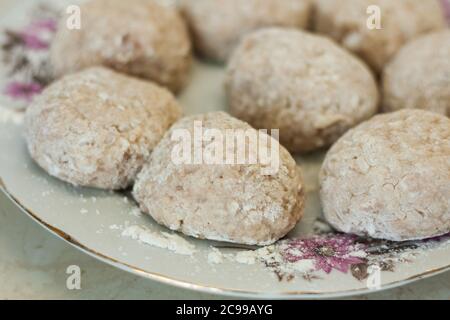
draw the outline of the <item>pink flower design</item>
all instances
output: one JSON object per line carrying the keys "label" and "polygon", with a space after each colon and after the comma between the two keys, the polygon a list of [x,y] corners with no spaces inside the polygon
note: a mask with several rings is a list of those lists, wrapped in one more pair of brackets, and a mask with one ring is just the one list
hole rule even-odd
{"label": "pink flower design", "polygon": [[30,102],[35,95],[40,93],[42,91],[43,87],[39,84],[34,82],[30,83],[13,82],[9,84],[8,84],[5,91],[5,94],[15,99],[23,99],[27,101],[28,102]]}
{"label": "pink flower design", "polygon": [[56,20],[52,19],[44,19],[42,20],[38,20],[34,21],[29,25],[28,29],[31,30],[47,31],[52,32],[56,32],[57,27],[57,23]]}
{"label": "pink flower design", "polygon": [[306,239],[295,239],[288,242],[286,248],[282,253],[285,260],[292,263],[302,260],[314,260],[316,271],[322,270],[328,274],[334,269],[344,273],[347,273],[352,265],[359,264],[365,262],[361,258],[351,255],[365,248],[362,244],[355,244],[355,237],[350,235],[344,235],[338,234],[336,235],[328,235],[316,236]]}
{"label": "pink flower design", "polygon": [[444,11],[448,22],[450,25],[450,0],[441,0]]}
{"label": "pink flower design", "polygon": [[24,31],[18,33],[22,43],[27,49],[36,50],[44,50],[49,48],[50,44],[49,40],[45,40],[44,35],[49,33],[52,34],[56,32],[56,21],[52,19],[46,19],[44,20],[38,20],[34,21],[26,27],[25,26]]}
{"label": "pink flower design", "polygon": [[26,48],[34,50],[44,50],[48,48],[49,47],[49,43],[44,41],[34,34],[26,32],[20,34],[22,42]]}

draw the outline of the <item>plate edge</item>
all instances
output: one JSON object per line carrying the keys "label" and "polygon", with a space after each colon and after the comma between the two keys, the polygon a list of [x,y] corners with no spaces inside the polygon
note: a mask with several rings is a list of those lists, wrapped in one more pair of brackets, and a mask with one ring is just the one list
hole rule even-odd
{"label": "plate edge", "polygon": [[348,297],[363,294],[369,294],[379,292],[401,286],[423,279],[438,275],[450,270],[450,265],[439,268],[428,270],[420,274],[416,275],[387,284],[378,289],[358,289],[334,292],[293,291],[266,293],[228,288],[221,288],[197,284],[186,281],[147,271],[118,260],[107,256],[88,247],[77,240],[65,232],[51,225],[44,221],[19,201],[7,188],[2,178],[0,176],[0,189],[5,195],[9,199],[23,212],[31,218],[37,223],[67,243],[79,250],[114,267],[145,278],[169,285],[211,294],[235,297],[270,299],[313,299],[336,298]]}

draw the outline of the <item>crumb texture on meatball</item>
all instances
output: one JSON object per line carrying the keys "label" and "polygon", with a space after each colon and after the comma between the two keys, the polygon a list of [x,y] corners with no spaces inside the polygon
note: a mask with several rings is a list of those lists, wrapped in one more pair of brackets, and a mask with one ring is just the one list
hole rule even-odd
{"label": "crumb texture on meatball", "polygon": [[438,236],[450,232],[450,121],[447,117],[427,111],[409,109],[377,116],[350,131],[335,144],[327,155],[320,174],[321,192],[321,200],[326,219],[339,231],[360,235],[397,241],[420,239]]}
{"label": "crumb texture on meatball", "polygon": [[270,28],[260,30],[245,37],[231,58],[227,71],[226,82],[227,92],[231,113],[235,116],[249,123],[256,128],[280,129],[280,142],[291,152],[309,152],[331,144],[350,128],[374,115],[378,108],[378,89],[372,73],[361,61],[344,50],[327,38],[292,29]]}
{"label": "crumb texture on meatball", "polygon": [[175,8],[161,5],[153,0],[92,0],[84,3],[80,6],[82,17],[81,29],[72,30],[66,27],[66,16],[61,20],[57,33],[51,47],[51,62],[56,78],[89,67],[102,65],[127,74],[154,81],[177,93],[184,85],[187,79],[192,60],[191,47],[188,30],[181,16]]}
{"label": "crumb texture on meatball", "polygon": [[261,28],[273,26],[297,28],[304,28],[308,27],[312,4],[311,0],[231,0],[182,0],[181,5],[182,11],[190,27],[196,49],[202,56],[221,62],[226,61],[241,38],[244,35]]}
{"label": "crumb texture on meatball", "polygon": [[392,61],[386,68],[383,75],[383,107],[384,111],[394,111],[406,108],[423,109],[439,113],[443,115],[450,116],[450,30],[448,30],[428,34],[412,41],[402,48]]}
{"label": "crumb texture on meatball", "polygon": [[[148,213],[159,223],[169,228],[193,237],[253,245],[264,245],[271,244],[285,235],[293,228],[303,215],[304,198],[301,172],[294,160],[284,148],[280,147],[280,164],[278,172],[268,176],[261,173],[263,164],[213,164],[175,164],[172,160],[171,155],[177,142],[171,139],[174,130],[185,129],[193,135],[194,121],[201,121],[204,129],[214,129],[224,132],[228,130],[254,130],[249,125],[222,112],[218,112],[184,118],[176,123],[160,142],[152,154],[149,162],[138,176],[133,192],[135,198],[144,212]],[[208,143],[203,142],[202,151],[206,150]],[[277,143],[274,139],[271,143]]]}
{"label": "crumb texture on meatball", "polygon": [[[314,27],[316,31],[327,35],[339,42],[345,47],[358,55],[364,60],[378,73],[382,71],[383,67],[406,42],[424,33],[445,28],[446,24],[444,13],[440,4],[439,0],[350,0],[316,0],[315,5]],[[369,6],[378,6],[381,10],[381,29],[374,29],[368,28],[367,23],[369,18],[368,11]]]}
{"label": "crumb texture on meatball", "polygon": [[75,185],[108,189],[121,189],[129,186],[165,132],[181,115],[181,109],[170,91],[153,84],[125,76],[101,67],[95,67],[64,77],[46,88],[27,110],[25,120],[26,138],[30,154],[39,165],[51,175]]}

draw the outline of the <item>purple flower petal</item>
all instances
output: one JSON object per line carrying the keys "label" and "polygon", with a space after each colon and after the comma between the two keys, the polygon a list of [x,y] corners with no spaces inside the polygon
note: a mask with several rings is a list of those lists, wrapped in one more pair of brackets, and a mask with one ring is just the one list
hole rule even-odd
{"label": "purple flower petal", "polygon": [[283,256],[286,261],[293,263],[297,262],[297,261],[309,259],[314,260],[316,270],[322,270],[327,273],[329,273],[334,269],[344,273],[347,273],[352,265],[361,263],[364,261],[357,257],[353,257],[352,253],[366,248],[363,245],[355,243],[356,237],[349,235],[326,235],[324,236],[316,236],[305,239],[296,239],[288,241],[286,248],[283,252]]}
{"label": "purple flower petal", "polygon": [[44,50],[49,48],[49,43],[40,39],[39,37],[33,34],[25,32],[21,34],[22,41],[26,48],[34,50]]}
{"label": "purple flower petal", "polygon": [[333,267],[335,269],[343,273],[347,273],[349,269],[351,264],[345,259],[341,259],[336,257],[337,258],[330,258],[330,263]]}
{"label": "purple flower petal", "polygon": [[315,261],[315,267],[317,271],[322,270],[328,274],[333,270],[333,266],[328,263],[326,259],[317,258]]}
{"label": "purple flower petal", "polygon": [[43,20],[38,20],[33,22],[29,25],[21,32],[17,33],[26,49],[37,50],[45,50],[49,48],[50,44],[47,38],[57,30],[56,21],[51,19],[47,19]]}
{"label": "purple flower petal", "polygon": [[441,0],[442,4],[447,20],[447,21],[450,25],[450,0]]}
{"label": "purple flower petal", "polygon": [[34,96],[38,94],[42,91],[43,87],[39,84],[34,82],[30,83],[13,82],[9,84],[8,84],[5,90],[5,94],[15,99],[22,99],[28,101],[26,102],[30,102]]}
{"label": "purple flower petal", "polygon": [[57,24],[56,20],[50,19],[45,19],[43,20],[38,20],[31,23],[27,29],[29,31],[33,30],[34,31],[39,31],[43,30],[45,31],[56,32],[57,28]]}

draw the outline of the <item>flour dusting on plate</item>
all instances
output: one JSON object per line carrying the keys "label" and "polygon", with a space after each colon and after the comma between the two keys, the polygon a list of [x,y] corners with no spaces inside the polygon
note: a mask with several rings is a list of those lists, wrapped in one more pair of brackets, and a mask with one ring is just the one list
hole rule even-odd
{"label": "flour dusting on plate", "polygon": [[143,226],[134,225],[128,227],[123,230],[122,235],[124,237],[128,237],[137,240],[141,243],[152,246],[160,248],[167,249],[181,255],[193,255],[196,251],[195,246],[191,244],[185,240],[181,237],[177,235],[164,232],[154,232]]}
{"label": "flour dusting on plate", "polygon": [[12,123],[18,125],[22,124],[24,116],[25,115],[21,112],[16,111],[0,107],[0,123]]}

